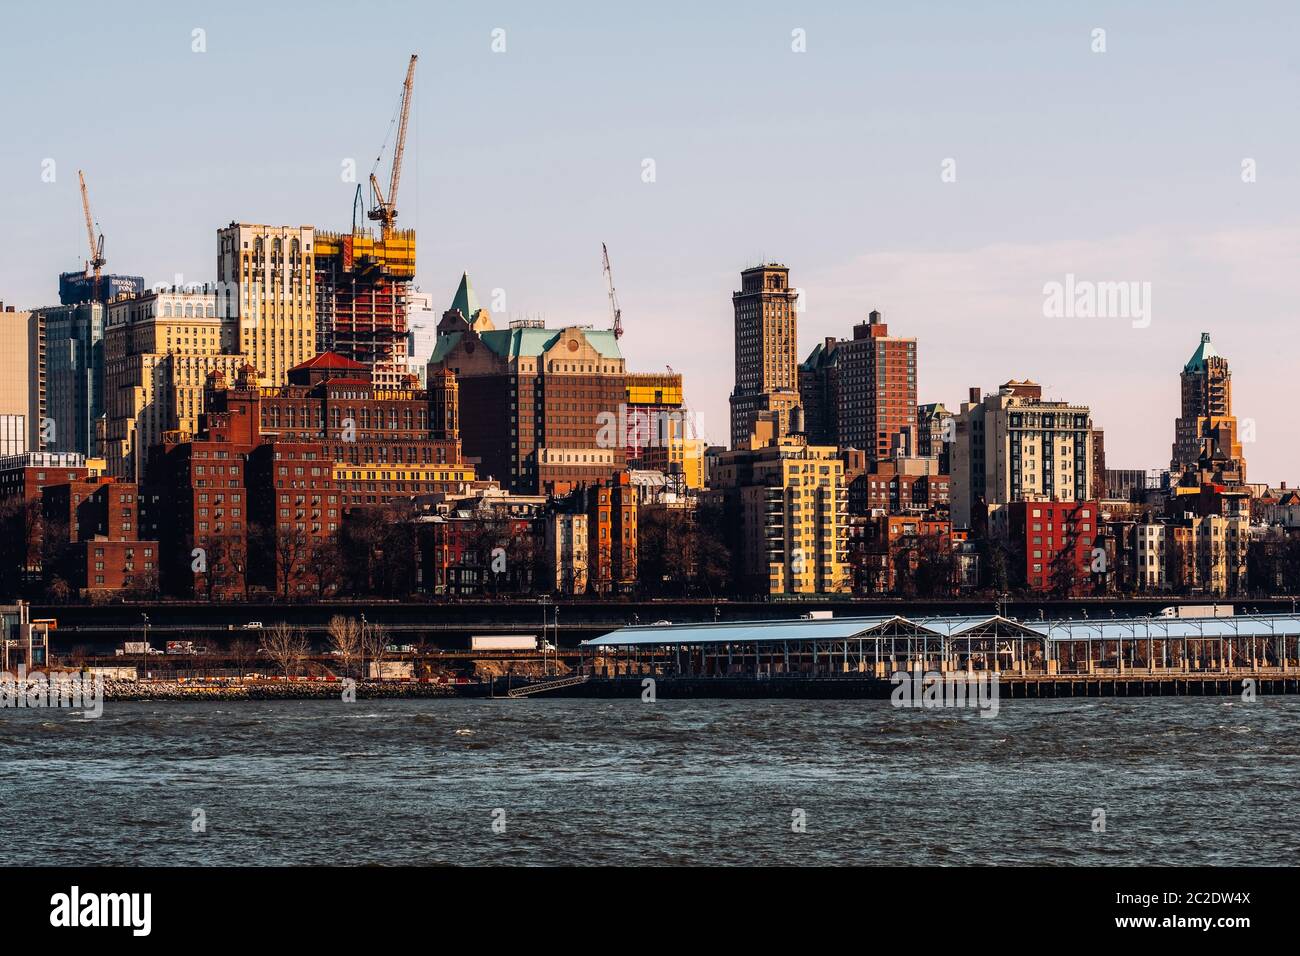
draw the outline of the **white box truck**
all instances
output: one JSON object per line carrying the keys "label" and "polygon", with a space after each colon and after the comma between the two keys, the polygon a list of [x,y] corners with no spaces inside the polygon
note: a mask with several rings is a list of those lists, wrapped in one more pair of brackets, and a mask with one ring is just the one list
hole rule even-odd
{"label": "white box truck", "polygon": [[488,636],[471,636],[471,651],[532,651],[537,649],[537,639],[535,635],[492,635]]}
{"label": "white box truck", "polygon": [[1160,617],[1165,618],[1185,619],[1198,618],[1218,618],[1234,616],[1234,606],[1229,604],[1214,604],[1210,605],[1177,605],[1164,608],[1160,613]]}

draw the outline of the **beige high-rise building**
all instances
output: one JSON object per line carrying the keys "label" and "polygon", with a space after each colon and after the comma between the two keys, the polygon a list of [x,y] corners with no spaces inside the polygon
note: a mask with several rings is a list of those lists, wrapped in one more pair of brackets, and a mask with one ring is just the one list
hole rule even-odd
{"label": "beige high-rise building", "polygon": [[1087,501],[1094,497],[1092,420],[1089,406],[1043,400],[1041,386],[1031,381],[1010,381],[1001,386],[997,394],[983,396],[974,388],[955,419],[955,439],[951,453],[951,513],[953,528],[970,528],[973,513],[983,504],[992,512],[1000,505],[1022,500]]}
{"label": "beige high-rise building", "polygon": [[[770,594],[824,594],[849,592],[847,489],[844,480],[844,466],[836,447],[807,445],[798,440],[783,439],[764,445],[722,453],[711,477],[711,488],[704,497],[723,505],[734,533],[739,569],[747,587]],[[763,423],[759,429],[771,438],[771,423]]]}
{"label": "beige high-rise building", "polygon": [[39,313],[17,310],[0,302],[0,457],[41,450],[41,422],[45,415],[45,360],[42,321]]}
{"label": "beige high-rise building", "polygon": [[1205,331],[1195,352],[1185,365],[1181,374],[1181,414],[1175,424],[1175,440],[1172,447],[1171,476],[1176,481],[1186,473],[1204,469],[1217,473],[1217,479],[1224,483],[1245,483],[1246,466],[1236,418],[1232,411],[1231,370],[1226,359],[1216,352],[1209,333]]}
{"label": "beige high-rise building", "polygon": [[286,385],[288,370],[316,356],[316,291],[314,267],[314,228],[310,226],[274,226],[233,222],[218,231],[217,313],[221,318],[238,319],[240,336],[239,347],[257,371],[260,385]]}
{"label": "beige high-rise building", "polygon": [[773,422],[778,438],[803,428],[799,389],[799,362],[797,352],[797,317],[798,291],[789,287],[789,269],[782,264],[770,263],[742,271],[742,289],[733,294],[735,358],[735,385],[730,397],[731,415],[731,448],[743,448],[759,419]]}
{"label": "beige high-rise building", "polygon": [[248,357],[239,352],[240,328],[236,320],[218,316],[216,291],[206,285],[200,292],[177,289],[151,292],[139,297],[121,299],[110,303],[104,342],[105,379],[106,453],[109,474],[136,482],[143,478],[150,448],[161,442],[164,432],[174,430],[190,434],[197,433],[207,376],[216,370],[232,383]]}

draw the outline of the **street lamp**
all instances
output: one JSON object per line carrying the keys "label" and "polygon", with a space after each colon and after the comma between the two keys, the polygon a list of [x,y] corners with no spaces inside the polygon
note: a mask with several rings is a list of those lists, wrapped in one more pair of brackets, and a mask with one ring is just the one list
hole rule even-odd
{"label": "street lamp", "polygon": [[[542,593],[540,600],[543,612],[542,617],[542,628],[541,639],[543,648],[548,639],[548,609],[549,595],[546,593]],[[543,650],[544,672],[546,668],[545,659],[545,653]]]}

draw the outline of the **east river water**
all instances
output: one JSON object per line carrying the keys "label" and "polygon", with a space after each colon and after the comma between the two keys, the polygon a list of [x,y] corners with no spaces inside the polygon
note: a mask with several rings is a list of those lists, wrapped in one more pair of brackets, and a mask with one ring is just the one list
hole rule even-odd
{"label": "east river water", "polygon": [[1300,815],[1292,810],[1300,782],[1300,698],[1166,698],[1003,701],[993,720],[968,711],[895,709],[888,701],[413,700],[368,702],[108,703],[98,720],[67,710],[0,710],[0,802],[6,819],[0,853],[2,865],[101,864],[1003,864],[1293,864],[1300,860]]}

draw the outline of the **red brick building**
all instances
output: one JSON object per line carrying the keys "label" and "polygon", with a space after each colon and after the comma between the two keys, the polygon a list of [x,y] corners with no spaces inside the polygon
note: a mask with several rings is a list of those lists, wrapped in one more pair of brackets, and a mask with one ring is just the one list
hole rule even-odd
{"label": "red brick building", "polygon": [[888,514],[862,519],[849,539],[850,562],[854,569],[854,587],[856,593],[883,593],[927,597],[945,597],[956,593],[959,583],[956,560],[953,555],[953,534],[948,516],[938,513],[924,514]]}
{"label": "red brick building", "polygon": [[420,574],[420,589],[428,593],[463,597],[527,592],[531,590],[541,553],[543,526],[538,518],[487,515],[480,513],[453,513],[416,520],[416,537]]}
{"label": "red brick building", "polygon": [[143,505],[137,484],[101,477],[46,486],[41,493],[46,553],[50,564],[44,570],[47,584],[61,578],[71,593],[103,593],[134,589],[146,594],[156,593],[159,581],[159,542],[141,534]]}
{"label": "red brick building", "polygon": [[82,481],[99,472],[90,467],[82,454],[65,452],[29,452],[0,458],[0,597],[18,594],[31,587],[39,587],[42,576],[43,491],[46,487],[70,481]]}
{"label": "red brick building", "polygon": [[799,367],[799,390],[805,413],[805,430],[810,444],[864,449],[869,461],[880,461],[898,455],[916,455],[917,409],[916,339],[890,336],[880,311],[871,311],[866,322],[855,324],[851,340],[825,339]]}
{"label": "red brick building", "polygon": [[638,490],[631,482],[627,472],[620,472],[607,482],[584,490],[588,520],[589,589],[597,593],[629,593],[637,584],[638,562],[638,521],[639,511]]}
{"label": "red brick building", "polygon": [[241,429],[239,440],[253,444],[264,442],[320,443],[324,460],[331,463],[340,506],[345,511],[353,507],[382,505],[418,494],[455,493],[474,479],[474,468],[462,460],[459,430],[459,389],[454,373],[446,372],[430,375],[430,388],[378,388],[372,383],[370,368],[337,355],[323,354],[290,370],[287,386],[258,387],[248,378],[230,387],[218,373],[211,378],[206,407],[228,413]]}
{"label": "red brick building", "polygon": [[891,514],[922,514],[941,508],[947,511],[950,501],[950,476],[938,472],[936,458],[895,458],[874,463],[863,478],[866,494],[866,506],[869,511],[881,510]]}
{"label": "red brick building", "polygon": [[230,412],[208,411],[203,417],[203,431],[197,438],[173,432],[165,434],[163,444],[152,449],[145,483],[159,513],[158,534],[163,553],[161,586],[167,594],[199,596],[214,600],[239,600],[247,594],[248,576],[249,491],[246,483],[248,455],[253,449],[246,420],[233,420]]}
{"label": "red brick building", "polygon": [[1100,510],[1097,502],[1017,501],[1007,505],[1006,524],[1011,554],[1015,556],[1014,566],[1009,569],[1012,583],[1029,590],[1071,595],[1092,593],[1094,552],[1100,532]]}
{"label": "red brick building", "polygon": [[264,588],[286,598],[329,594],[337,584],[336,538],[349,509],[381,506],[421,494],[450,493],[472,483],[475,471],[460,458],[458,392],[454,374],[432,375],[430,389],[375,387],[369,366],[327,352],[290,370],[284,387],[258,387],[254,370],[246,366],[232,385],[218,371],[209,378],[199,436],[168,434],[151,462],[149,486],[158,496],[160,513],[171,515],[164,538],[166,591],[221,599],[243,595],[249,586]]}
{"label": "red brick building", "polygon": [[459,384],[464,449],[483,477],[494,478],[513,492],[565,494],[578,487],[604,481],[627,466],[625,435],[618,432],[619,408],[627,402],[625,362],[613,332],[572,326],[552,330],[535,321],[512,322],[510,329],[495,329],[487,312],[478,308],[465,280],[439,325],[437,342],[428,366],[430,383],[437,372],[451,371]]}
{"label": "red brick building", "polygon": [[341,496],[333,478],[333,464],[327,460],[324,444],[317,442],[272,441],[259,444],[247,455],[247,475],[251,539],[249,552],[250,580],[287,598],[329,594],[337,583],[334,576],[337,564],[331,549],[342,520]]}

